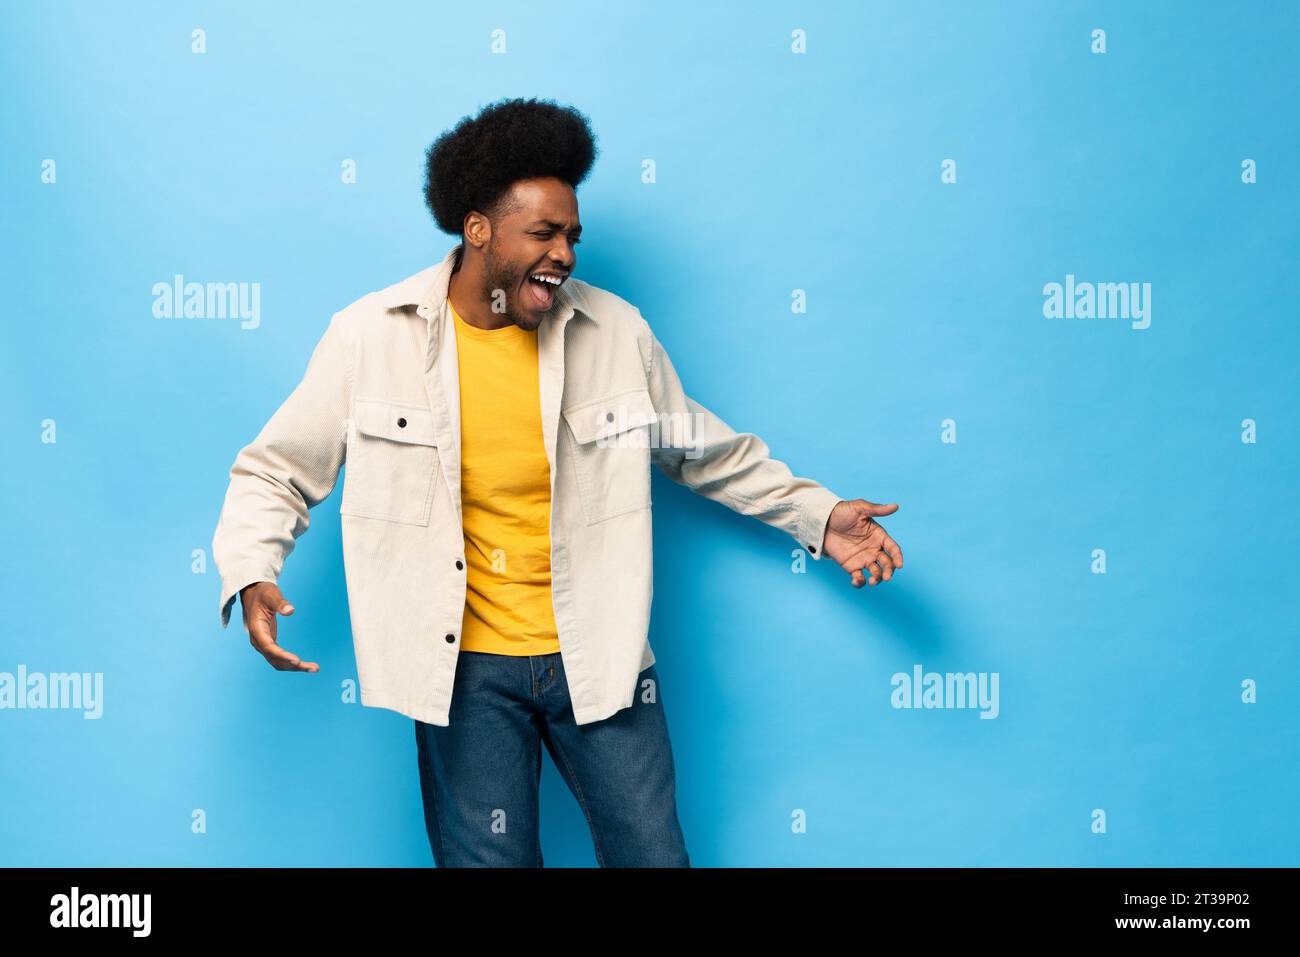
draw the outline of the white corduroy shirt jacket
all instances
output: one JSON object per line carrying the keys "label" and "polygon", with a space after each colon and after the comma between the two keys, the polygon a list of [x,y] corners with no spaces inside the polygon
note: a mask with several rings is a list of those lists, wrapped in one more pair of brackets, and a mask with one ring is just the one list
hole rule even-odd
{"label": "white corduroy shirt jacket", "polygon": [[[459,245],[440,262],[335,313],[310,357],[304,377],[251,443],[237,452],[212,545],[221,578],[220,620],[226,628],[239,590],[255,581],[277,581],[287,557],[309,525],[309,510],[331,494],[341,470],[345,476],[340,502],[343,559],[361,703],[448,727],[465,604],[466,578],[460,490],[460,400],[456,343],[446,299]],[[820,560],[827,519],[839,497],[812,480],[794,476],[756,435],[736,432],[686,394],[667,355],[636,307],[614,294],[571,277],[558,289],[552,314],[538,327],[541,424],[551,475],[551,549],[554,616],[576,724],[597,722],[632,704],[639,673],[656,661],[648,639],[652,594],[651,463],[685,487],[783,530]]]}

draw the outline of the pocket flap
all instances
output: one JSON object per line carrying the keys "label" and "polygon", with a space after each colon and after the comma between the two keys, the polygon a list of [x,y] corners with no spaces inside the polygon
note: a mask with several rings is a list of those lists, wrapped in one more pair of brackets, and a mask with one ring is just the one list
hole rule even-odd
{"label": "pocket flap", "polygon": [[355,423],[358,432],[399,442],[432,446],[437,446],[437,441],[431,413],[426,407],[407,405],[380,400],[366,400],[358,399],[355,403]]}
{"label": "pocket flap", "polygon": [[581,403],[561,411],[577,442],[583,444],[639,427],[645,426],[655,421],[656,411],[648,389],[639,388],[612,394],[599,400]]}

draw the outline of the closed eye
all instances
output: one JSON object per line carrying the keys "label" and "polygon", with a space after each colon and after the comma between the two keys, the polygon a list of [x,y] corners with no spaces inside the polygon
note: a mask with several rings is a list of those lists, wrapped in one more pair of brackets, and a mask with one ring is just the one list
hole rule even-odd
{"label": "closed eye", "polygon": [[[543,241],[549,241],[556,235],[552,232],[532,232],[529,234]],[[575,236],[570,239],[570,245],[577,246],[581,241],[580,237]]]}

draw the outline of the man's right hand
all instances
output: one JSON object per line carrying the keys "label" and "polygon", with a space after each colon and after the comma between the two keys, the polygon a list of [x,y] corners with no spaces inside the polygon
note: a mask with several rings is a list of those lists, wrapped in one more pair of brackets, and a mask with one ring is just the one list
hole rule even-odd
{"label": "man's right hand", "polygon": [[240,592],[244,624],[252,645],[276,670],[319,672],[319,664],[312,662],[303,662],[299,657],[277,645],[277,615],[291,615],[295,609],[284,597],[274,582],[262,581],[245,586]]}

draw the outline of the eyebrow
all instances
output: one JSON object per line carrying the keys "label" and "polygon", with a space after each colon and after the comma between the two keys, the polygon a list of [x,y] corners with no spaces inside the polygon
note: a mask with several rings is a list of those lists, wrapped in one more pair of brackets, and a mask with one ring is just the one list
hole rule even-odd
{"label": "eyebrow", "polygon": [[[562,223],[546,220],[538,220],[531,223],[529,229],[541,225],[556,230],[564,230],[566,226]],[[579,235],[583,229],[580,223],[568,231]]]}

